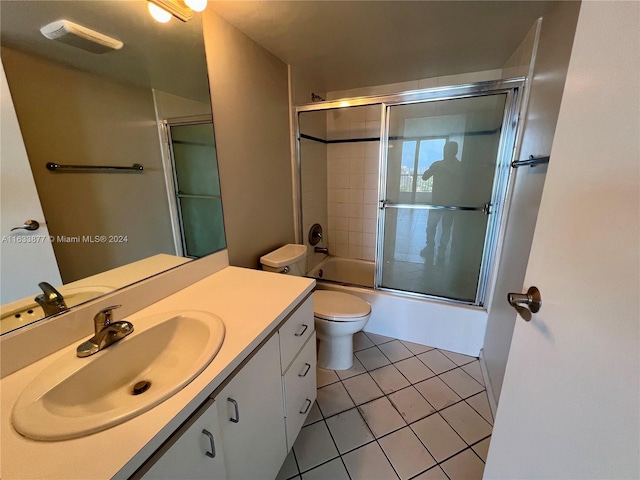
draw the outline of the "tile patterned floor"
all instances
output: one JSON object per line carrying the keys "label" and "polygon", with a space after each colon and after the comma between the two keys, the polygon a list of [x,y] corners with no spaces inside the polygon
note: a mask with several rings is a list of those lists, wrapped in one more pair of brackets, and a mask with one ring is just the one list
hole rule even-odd
{"label": "tile patterned floor", "polygon": [[368,333],[360,332],[354,336],[354,365],[349,371],[318,370],[318,397],[301,431],[276,480],[382,480],[435,479],[468,480],[481,479],[491,436],[493,421],[478,359],[460,354]]}

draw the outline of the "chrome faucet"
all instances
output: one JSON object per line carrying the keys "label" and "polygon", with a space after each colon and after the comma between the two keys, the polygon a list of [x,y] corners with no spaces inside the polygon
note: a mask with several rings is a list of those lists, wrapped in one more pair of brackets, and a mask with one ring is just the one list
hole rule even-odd
{"label": "chrome faucet", "polygon": [[35,297],[35,301],[41,306],[46,316],[52,315],[68,309],[63,297],[53,286],[46,282],[40,282],[39,286],[43,293]]}
{"label": "chrome faucet", "polygon": [[113,310],[120,307],[122,305],[116,305],[104,308],[97,313],[94,318],[94,336],[77,347],[77,356],[82,358],[92,355],[106,348],[132,333],[134,329],[133,324],[127,321],[112,322]]}

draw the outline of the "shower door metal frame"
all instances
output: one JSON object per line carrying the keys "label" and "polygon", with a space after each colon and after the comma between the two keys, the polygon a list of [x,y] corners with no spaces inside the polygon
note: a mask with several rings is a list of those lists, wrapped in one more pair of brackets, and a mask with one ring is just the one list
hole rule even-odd
{"label": "shower door metal frame", "polygon": [[385,201],[386,191],[386,175],[388,144],[388,110],[390,106],[435,101],[449,100],[503,93],[507,95],[504,114],[492,192],[491,213],[487,226],[479,281],[475,301],[471,302],[436,296],[387,288],[380,285],[382,274],[382,263],[381,259],[383,243],[384,209],[378,209],[377,223],[374,289],[408,297],[423,299],[432,299],[440,302],[483,307],[485,297],[492,268],[490,263],[494,256],[499,237],[500,225],[504,210],[511,169],[510,164],[515,153],[520,105],[523,97],[522,93],[525,83],[525,77],[513,78],[409,91],[397,94],[358,97],[300,105],[295,108],[294,132],[295,136],[295,162],[293,166],[293,189],[297,194],[299,201],[294,203],[295,222],[299,226],[296,230],[296,242],[301,243],[304,238],[302,217],[301,172],[301,150],[300,113],[337,109],[347,107],[381,105],[381,121],[379,163],[380,171],[378,188],[379,206]]}
{"label": "shower door metal frame", "polygon": [[[483,307],[497,246],[501,221],[504,210],[512,160],[515,150],[522,89],[524,85],[524,78],[511,79],[426,90],[420,94],[384,102],[382,106],[380,153],[379,200],[374,289],[419,298],[427,298],[445,302]],[[500,94],[506,95],[500,138],[490,202],[482,206],[463,206],[453,207],[433,205],[407,204],[388,204],[386,199],[389,135],[389,111],[391,107],[403,105],[469,98]],[[414,292],[408,292],[382,286],[384,235],[387,208],[435,209],[467,211],[482,211],[486,208],[487,225],[475,300],[473,302]]]}
{"label": "shower door metal frame", "polygon": [[[177,174],[171,132],[171,127],[210,124],[211,124],[213,129],[213,115],[195,115],[187,117],[169,118],[164,120],[160,123],[163,135],[163,138],[169,161],[168,169],[165,173],[165,178],[169,202],[169,207],[172,227],[177,256],[188,258],[197,258],[186,254],[187,249],[182,210],[178,188]],[[214,132],[214,143],[215,141],[215,130]]]}

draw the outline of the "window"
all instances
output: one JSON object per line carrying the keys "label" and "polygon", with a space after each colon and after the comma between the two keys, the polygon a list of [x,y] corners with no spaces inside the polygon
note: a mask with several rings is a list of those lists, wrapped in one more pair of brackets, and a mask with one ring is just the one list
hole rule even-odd
{"label": "window", "polygon": [[439,138],[435,138],[411,140],[404,141],[402,144],[402,157],[400,181],[400,192],[419,193],[430,193],[432,190],[432,178],[426,180],[422,180],[422,175],[434,162],[442,159],[443,148],[447,140],[446,136]]}

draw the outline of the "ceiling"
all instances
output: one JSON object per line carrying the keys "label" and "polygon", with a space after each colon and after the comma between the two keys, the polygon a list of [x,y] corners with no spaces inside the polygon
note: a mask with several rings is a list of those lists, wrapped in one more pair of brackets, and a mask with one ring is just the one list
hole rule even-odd
{"label": "ceiling", "polygon": [[210,7],[237,28],[285,62],[299,69],[317,82],[317,88],[332,91],[498,68],[502,67],[539,17],[556,2],[534,1],[331,1],[224,1],[210,0]]}
{"label": "ceiling", "polygon": [[[227,1],[209,0],[209,7],[304,76],[310,78],[318,91],[333,91],[491,69],[501,68],[538,18],[556,1],[417,1],[387,0],[343,1],[320,0],[304,1],[255,0]],[[190,98],[203,100],[208,88],[199,14],[186,23],[173,20],[167,24],[157,24],[148,14],[145,0],[0,0],[0,29],[2,45],[37,54],[80,68],[112,76],[141,85],[149,86]],[[59,18],[66,18],[121,40],[126,45],[120,51],[97,55],[45,39],[39,32],[40,27]]]}

